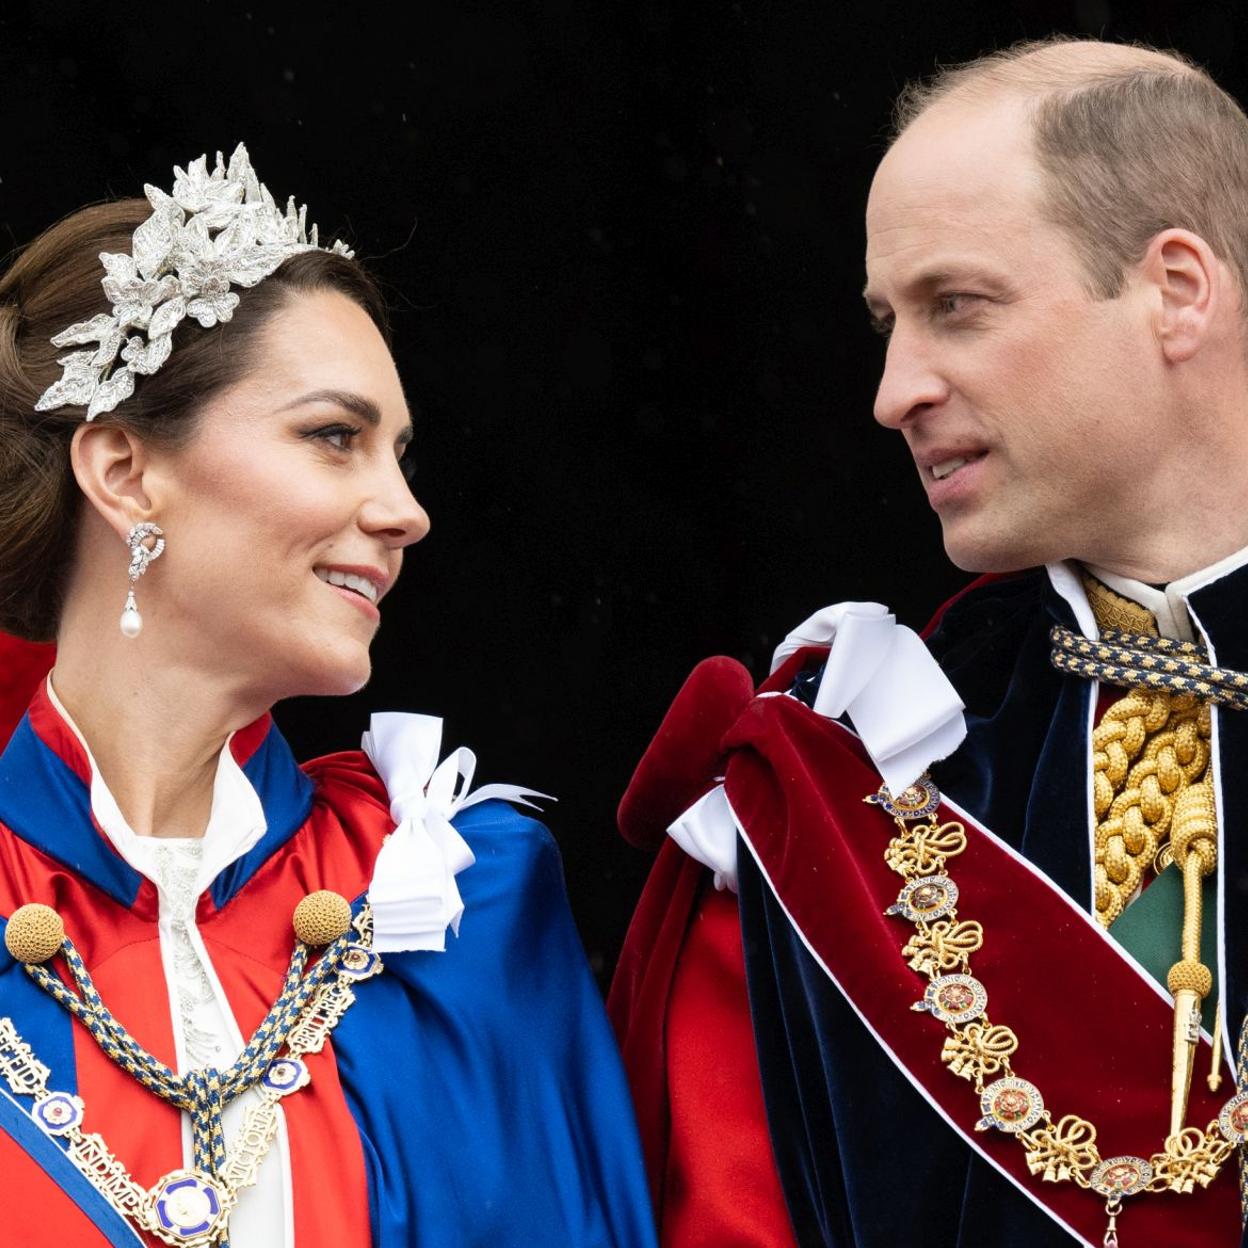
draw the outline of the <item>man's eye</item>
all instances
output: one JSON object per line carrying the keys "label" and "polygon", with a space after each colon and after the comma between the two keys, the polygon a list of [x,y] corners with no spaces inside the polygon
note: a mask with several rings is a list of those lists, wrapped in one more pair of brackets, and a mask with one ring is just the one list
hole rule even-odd
{"label": "man's eye", "polygon": [[888,317],[870,316],[870,324],[873,331],[882,337],[887,338],[891,336],[894,322],[892,316]]}
{"label": "man's eye", "polygon": [[937,296],[935,302],[936,310],[940,316],[949,316],[964,312],[977,300],[977,296],[963,292],[949,292]]}

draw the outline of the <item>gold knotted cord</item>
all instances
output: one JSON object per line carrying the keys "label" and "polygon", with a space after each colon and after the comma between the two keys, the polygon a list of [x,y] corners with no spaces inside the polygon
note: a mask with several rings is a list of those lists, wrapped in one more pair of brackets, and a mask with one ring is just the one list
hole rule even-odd
{"label": "gold knotted cord", "polygon": [[1110,705],[1093,733],[1093,798],[1096,821],[1095,840],[1094,893],[1096,916],[1102,926],[1109,927],[1135,895],[1149,866],[1162,870],[1169,860],[1167,847],[1176,801],[1191,785],[1209,787],[1211,709],[1190,694],[1134,690]]}
{"label": "gold knotted cord", "polygon": [[[1167,682],[1167,674],[1149,673],[1150,687],[1132,689],[1108,707],[1093,733],[1093,799],[1095,818],[1094,902],[1097,919],[1107,929],[1137,894],[1149,866],[1161,871],[1171,860],[1170,832],[1178,799],[1189,787],[1201,785],[1207,790],[1193,809],[1212,810],[1213,794],[1210,764],[1211,708],[1194,692],[1156,686]],[[1086,572],[1082,581],[1099,630],[1109,638],[1156,639],[1154,644],[1193,659],[1205,657],[1199,647],[1160,639],[1154,616],[1147,609],[1114,591]],[[1055,637],[1054,663],[1068,671],[1075,648],[1070,630],[1061,630],[1062,638]],[[1107,665],[1101,655],[1081,652],[1092,645],[1079,637],[1081,664],[1093,669]],[[1083,674],[1104,678],[1099,671],[1090,670]],[[1216,855],[1216,832],[1212,841]]]}
{"label": "gold knotted cord", "polygon": [[1085,574],[1084,583],[1102,638],[1093,643],[1064,628],[1052,629],[1054,666],[1066,671],[1130,688],[1105,711],[1093,733],[1094,905],[1097,921],[1107,929],[1139,892],[1149,866],[1160,872],[1173,860],[1183,880],[1183,916],[1178,959],[1169,969],[1166,982],[1174,1000],[1170,1135],[1183,1131],[1200,1031],[1202,1002],[1212,991],[1213,975],[1201,959],[1202,881],[1217,868],[1217,827],[1211,763],[1212,701],[1243,708],[1244,675],[1209,667],[1203,647],[1160,637],[1152,614]]}

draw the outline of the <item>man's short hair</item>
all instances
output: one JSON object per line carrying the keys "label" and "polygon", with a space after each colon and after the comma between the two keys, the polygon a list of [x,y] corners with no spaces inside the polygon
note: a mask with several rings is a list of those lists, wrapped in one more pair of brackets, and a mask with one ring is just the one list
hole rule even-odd
{"label": "man's short hair", "polygon": [[1184,228],[1202,237],[1234,273],[1239,285],[1241,310],[1248,313],[1248,118],[1234,99],[1182,54],[1147,47],[1057,38],[1021,43],[964,64],[941,69],[932,79],[905,87],[895,107],[893,141],[932,105],[955,98],[969,102],[1012,96],[1023,100],[1031,116],[1035,154],[1045,179],[1045,211],[1072,239],[1089,276],[1093,293],[1110,299],[1122,291],[1125,269],[1141,260],[1152,237],[1168,227]]}

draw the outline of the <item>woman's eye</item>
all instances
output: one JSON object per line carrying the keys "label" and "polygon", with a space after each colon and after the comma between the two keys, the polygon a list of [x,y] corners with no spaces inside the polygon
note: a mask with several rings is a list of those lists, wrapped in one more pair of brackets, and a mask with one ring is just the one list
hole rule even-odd
{"label": "woman's eye", "polygon": [[357,427],[339,424],[325,427],[313,431],[310,436],[327,443],[336,449],[349,451],[352,440],[362,431]]}

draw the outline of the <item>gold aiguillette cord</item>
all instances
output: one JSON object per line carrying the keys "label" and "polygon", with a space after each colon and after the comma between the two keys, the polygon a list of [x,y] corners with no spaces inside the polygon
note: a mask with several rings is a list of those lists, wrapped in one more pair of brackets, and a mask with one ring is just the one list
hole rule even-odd
{"label": "gold aiguillette cord", "polygon": [[1211,990],[1212,974],[1201,961],[1202,879],[1217,867],[1216,817],[1211,783],[1207,780],[1184,790],[1175,801],[1170,837],[1175,862],[1183,874],[1184,912],[1179,961],[1171,967],[1166,981],[1174,999],[1173,1047],[1169,1136],[1175,1136],[1184,1128],[1193,1069],[1201,1030],[1201,1003]]}

